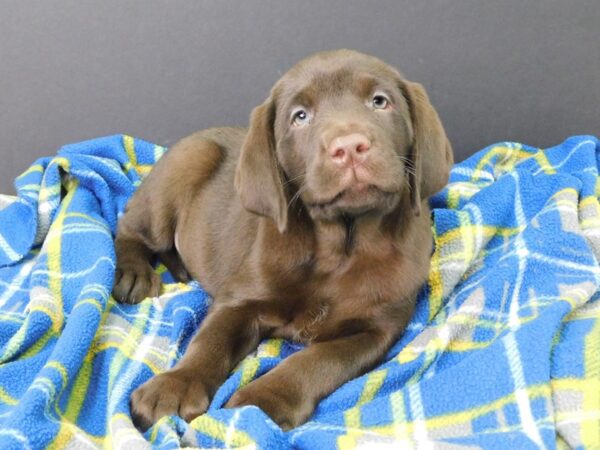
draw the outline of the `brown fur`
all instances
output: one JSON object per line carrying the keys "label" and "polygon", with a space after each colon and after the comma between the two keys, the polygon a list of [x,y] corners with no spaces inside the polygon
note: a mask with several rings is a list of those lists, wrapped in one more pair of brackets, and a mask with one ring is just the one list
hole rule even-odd
{"label": "brown fur", "polygon": [[[266,337],[276,336],[304,343],[308,346],[234,394],[225,406],[257,405],[285,429],[297,426],[309,418],[318,401],[348,380],[365,372],[378,363],[403,331],[414,310],[415,295],[427,277],[432,244],[427,198],[445,186],[453,154],[442,126],[421,85],[404,80],[397,71],[375,58],[348,50],[319,53],[300,62],[277,82],[269,98],[252,112],[249,129],[225,128],[201,131],[180,141],[160,160],[130,202],[119,226],[116,242],[118,265],[113,294],[120,301],[133,303],[158,294],[159,280],[148,260],[156,253],[179,279],[196,278],[214,298],[214,304],[186,352],[174,368],[156,376],[134,392],[131,399],[132,418],[144,429],[165,414],[178,414],[188,421],[205,412],[212,395],[234,366]],[[371,142],[368,157],[354,172],[336,167],[326,152],[337,137],[359,132]],[[313,118],[308,125],[296,126],[289,116],[296,105],[305,108]],[[370,103],[375,89],[386,93],[391,107],[379,110]],[[369,188],[358,188],[361,170]]]}

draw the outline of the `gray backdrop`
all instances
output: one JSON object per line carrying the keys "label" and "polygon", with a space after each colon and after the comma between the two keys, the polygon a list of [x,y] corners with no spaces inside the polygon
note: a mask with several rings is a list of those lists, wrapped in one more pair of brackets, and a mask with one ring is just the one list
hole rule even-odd
{"label": "gray backdrop", "polygon": [[54,154],[60,145],[107,134],[126,133],[165,145],[199,128],[229,124],[246,124],[249,111],[265,97],[270,87],[283,72],[300,58],[317,50],[347,47],[372,53],[399,67],[410,79],[423,82],[440,113],[459,160],[497,140],[516,140],[536,146],[555,145],[571,134],[600,134],[600,2],[596,0],[559,1],[490,0],[324,1],[309,0],[171,1],[0,1],[0,192],[13,192],[12,180],[37,157]]}

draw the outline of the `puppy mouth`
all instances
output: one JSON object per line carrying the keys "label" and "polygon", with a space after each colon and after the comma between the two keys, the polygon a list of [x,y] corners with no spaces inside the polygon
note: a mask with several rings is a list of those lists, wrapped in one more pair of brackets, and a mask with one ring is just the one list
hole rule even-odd
{"label": "puppy mouth", "polygon": [[330,199],[323,200],[307,203],[307,206],[312,209],[323,210],[330,208],[335,208],[340,210],[340,212],[359,213],[376,208],[386,199],[396,193],[385,191],[375,185],[360,182],[352,185],[342,190]]}

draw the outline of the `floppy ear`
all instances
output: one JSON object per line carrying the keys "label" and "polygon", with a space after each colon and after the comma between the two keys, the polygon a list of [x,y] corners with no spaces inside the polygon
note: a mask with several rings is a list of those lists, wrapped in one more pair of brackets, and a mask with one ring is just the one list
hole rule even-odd
{"label": "floppy ear", "polygon": [[282,234],[286,229],[288,217],[287,204],[283,181],[284,176],[276,157],[273,126],[274,122],[275,110],[273,102],[269,99],[252,111],[249,129],[242,147],[235,175],[235,187],[244,207],[250,211],[273,219]]}
{"label": "floppy ear", "polygon": [[453,163],[453,152],[437,113],[431,104],[425,90],[421,84],[403,80],[401,86],[409,106],[413,132],[413,136],[410,155],[410,159],[413,167],[409,174],[409,181],[411,192],[411,204],[416,215],[420,214],[421,200],[431,196],[443,188],[448,181],[449,173]]}

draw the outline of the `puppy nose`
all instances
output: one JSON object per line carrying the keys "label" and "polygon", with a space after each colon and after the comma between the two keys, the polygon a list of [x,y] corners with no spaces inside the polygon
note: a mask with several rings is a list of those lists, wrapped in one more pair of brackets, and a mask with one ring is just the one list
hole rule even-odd
{"label": "puppy nose", "polygon": [[350,166],[364,161],[370,148],[371,142],[366,136],[360,133],[353,133],[346,135],[337,137],[332,140],[328,150],[328,152],[334,163],[340,166]]}

